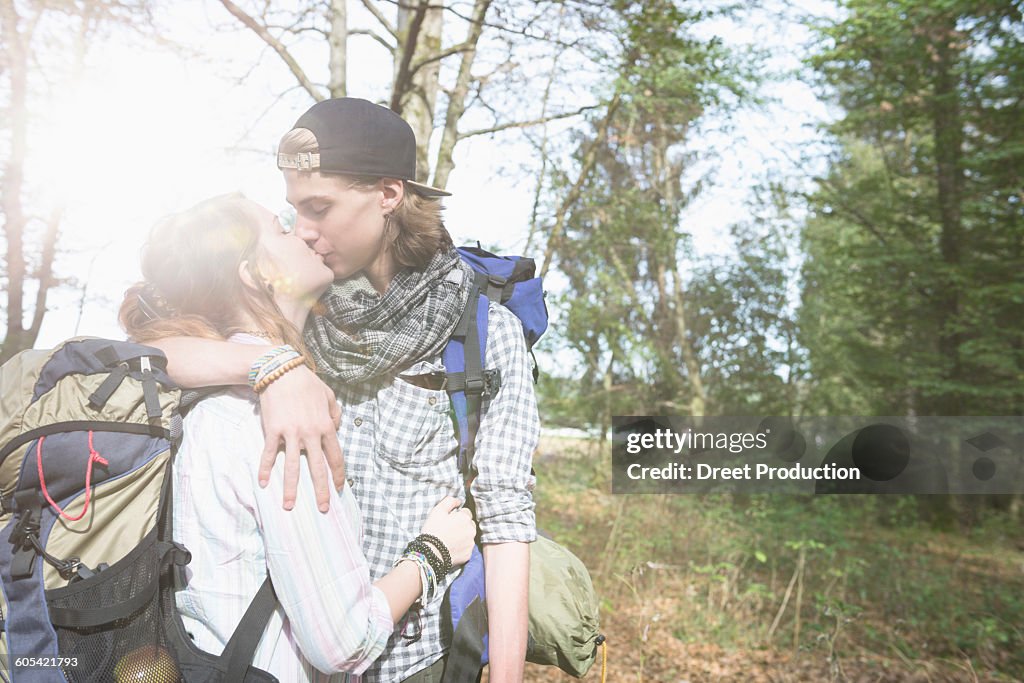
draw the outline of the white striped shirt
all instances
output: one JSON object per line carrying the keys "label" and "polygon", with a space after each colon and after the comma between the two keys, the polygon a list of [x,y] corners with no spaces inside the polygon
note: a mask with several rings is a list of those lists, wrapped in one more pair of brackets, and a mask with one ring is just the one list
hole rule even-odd
{"label": "white striped shirt", "polygon": [[353,494],[345,486],[326,514],[319,513],[307,466],[302,465],[295,508],[289,512],[282,509],[284,457],[278,457],[269,485],[264,490],[258,483],[259,458],[264,441],[258,409],[249,389],[235,389],[200,401],[185,419],[184,439],[174,464],[174,537],[191,551],[193,559],[186,568],[187,584],[175,597],[186,628],[201,649],[219,655],[269,571],[280,603],[271,618],[252,663],[276,676],[282,683],[356,681],[383,650],[394,627],[385,595],[371,583],[368,565],[362,551],[361,516]]}

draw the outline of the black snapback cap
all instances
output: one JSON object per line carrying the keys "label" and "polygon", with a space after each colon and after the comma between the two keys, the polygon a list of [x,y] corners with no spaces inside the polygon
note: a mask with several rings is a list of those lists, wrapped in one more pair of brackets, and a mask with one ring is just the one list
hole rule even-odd
{"label": "black snapback cap", "polygon": [[426,197],[451,196],[450,192],[416,182],[416,139],[411,126],[392,110],[363,99],[346,97],[325,100],[315,104],[298,119],[292,129],[305,128],[314,133],[320,153],[278,154],[278,167],[353,175],[368,175],[401,179],[415,192]]}

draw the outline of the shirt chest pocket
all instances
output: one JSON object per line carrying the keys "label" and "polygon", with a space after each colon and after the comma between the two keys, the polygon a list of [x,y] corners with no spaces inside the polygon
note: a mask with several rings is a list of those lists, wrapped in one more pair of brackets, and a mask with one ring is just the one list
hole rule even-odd
{"label": "shirt chest pocket", "polygon": [[450,401],[446,391],[418,387],[399,378],[378,392],[378,424],[376,432],[376,454],[394,468],[406,470],[419,468],[437,463],[451,454],[457,446],[450,411]]}

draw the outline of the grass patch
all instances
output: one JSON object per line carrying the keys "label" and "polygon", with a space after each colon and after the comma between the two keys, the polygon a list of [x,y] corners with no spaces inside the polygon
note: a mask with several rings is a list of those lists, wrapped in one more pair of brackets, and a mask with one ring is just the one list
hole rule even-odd
{"label": "grass patch", "polygon": [[[602,628],[609,642],[609,681],[831,680],[1024,681],[1024,554],[1015,546],[1020,533],[997,517],[964,534],[934,531],[918,522],[914,498],[896,496],[610,495],[610,457],[588,442],[544,443],[536,459],[538,527],[571,549],[587,564],[602,599]],[[561,672],[528,665],[527,681],[567,680]],[[588,678],[599,678],[600,662]]]}

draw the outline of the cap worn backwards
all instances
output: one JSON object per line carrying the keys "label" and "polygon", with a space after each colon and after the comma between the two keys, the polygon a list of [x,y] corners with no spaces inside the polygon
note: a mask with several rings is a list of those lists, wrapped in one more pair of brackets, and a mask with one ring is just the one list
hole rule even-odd
{"label": "cap worn backwards", "polygon": [[416,139],[411,126],[392,110],[363,99],[346,97],[325,100],[315,104],[300,117],[293,127],[309,129],[316,138],[320,153],[278,154],[278,167],[353,175],[368,175],[401,179],[414,191],[426,197],[450,196],[450,192],[416,182]]}

